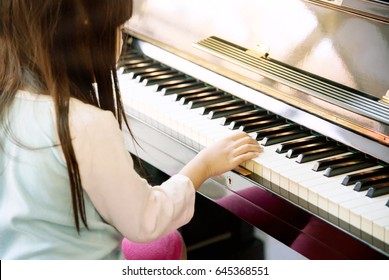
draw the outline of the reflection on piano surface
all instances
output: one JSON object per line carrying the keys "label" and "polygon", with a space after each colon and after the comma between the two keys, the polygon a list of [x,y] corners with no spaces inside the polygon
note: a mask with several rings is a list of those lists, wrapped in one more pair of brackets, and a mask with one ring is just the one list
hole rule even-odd
{"label": "reflection on piano surface", "polygon": [[[134,1],[134,16],[125,27],[130,37],[118,65],[119,76],[125,109],[135,136],[141,147],[129,145],[129,150],[170,175],[178,171],[196,152],[216,139],[238,129],[248,132],[264,146],[264,153],[239,169],[212,180],[201,188],[200,192],[217,203],[308,258],[334,258],[338,259],[389,258],[389,106],[382,98],[389,87],[387,76],[389,70],[388,55],[389,26],[384,13],[369,19],[353,14],[310,3],[319,1],[227,1],[229,6],[219,15],[210,14],[211,9],[201,13],[195,11],[207,8],[204,1],[184,5],[177,1],[163,1],[167,6],[162,6],[161,1]],[[365,35],[378,39],[367,43],[380,43],[370,47],[378,48],[380,52],[369,51],[369,61],[361,54],[349,49],[344,53],[344,46],[338,43],[347,41],[336,32],[335,28],[350,28],[341,21],[372,29],[378,33]],[[289,24],[284,21],[275,26],[273,21],[282,13],[283,20],[292,19],[298,11],[306,21],[292,22],[294,34],[286,34],[283,28]],[[269,53],[261,53],[256,49],[246,49],[253,39],[267,41],[271,47]],[[304,49],[297,50],[302,38],[306,39]],[[296,60],[302,51],[308,53],[302,60]],[[226,21],[233,11],[237,20]],[[369,75],[361,79],[364,66]],[[254,7],[262,17],[252,15]],[[282,5],[290,7],[287,15]],[[377,68],[371,69],[371,63],[376,63]]]}

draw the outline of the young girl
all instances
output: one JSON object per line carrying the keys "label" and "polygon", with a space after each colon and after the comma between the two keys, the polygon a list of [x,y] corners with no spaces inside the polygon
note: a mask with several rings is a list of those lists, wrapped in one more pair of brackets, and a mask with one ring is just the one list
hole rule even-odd
{"label": "young girl", "polygon": [[257,142],[243,132],[219,141],[202,151],[179,172],[160,186],[152,187],[134,171],[132,159],[125,148],[121,127],[122,123],[126,124],[120,97],[115,68],[120,43],[119,28],[131,16],[131,1],[127,0],[67,0],[57,1],[35,0],[0,0],[0,227],[0,259],[122,259],[121,244],[122,238],[141,243],[161,240],[189,221],[193,215],[195,192],[207,178],[221,174],[258,155],[261,149]]}

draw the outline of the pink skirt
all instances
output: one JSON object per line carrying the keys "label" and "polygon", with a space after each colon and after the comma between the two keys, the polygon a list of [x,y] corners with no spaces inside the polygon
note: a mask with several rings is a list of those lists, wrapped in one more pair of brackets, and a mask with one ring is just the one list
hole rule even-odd
{"label": "pink skirt", "polygon": [[173,231],[173,232],[155,241],[147,243],[138,243],[130,241],[123,237],[122,244],[122,249],[125,259],[130,260],[181,260],[183,246],[184,246],[182,238],[178,231]]}

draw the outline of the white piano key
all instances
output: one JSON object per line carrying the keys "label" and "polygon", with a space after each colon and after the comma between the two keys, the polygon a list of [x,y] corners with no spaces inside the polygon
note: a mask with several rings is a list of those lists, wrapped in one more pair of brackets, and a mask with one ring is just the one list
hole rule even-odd
{"label": "white piano key", "polygon": [[339,224],[339,209],[338,205],[333,203],[331,199],[331,197],[347,194],[349,194],[349,190],[345,188],[341,185],[334,185],[330,190],[329,188],[326,192],[325,190],[321,195],[326,197],[327,199],[328,197],[328,204],[327,209],[330,221],[337,225]]}
{"label": "white piano key", "polygon": [[388,239],[389,229],[389,215],[385,217],[381,218],[373,222],[373,244],[374,244],[383,249],[388,248],[388,242],[387,244]]}
{"label": "white piano key", "polygon": [[355,201],[356,207],[352,206],[351,202],[347,203],[344,207],[350,207],[350,222],[349,220],[350,225],[356,229],[360,230],[360,232],[356,232],[356,234],[362,235],[363,230],[362,225],[365,224],[366,226],[366,220],[370,220],[371,222],[375,220],[389,215],[389,209],[386,209],[385,202],[389,197],[389,195],[378,198],[374,198],[364,197],[360,199]]}
{"label": "white piano key", "polygon": [[388,214],[383,211],[381,209],[371,212],[362,214],[361,221],[361,237],[368,242],[372,244],[373,242],[373,221],[378,220],[382,218],[384,218],[388,216]]}
{"label": "white piano key", "polygon": [[263,147],[264,151],[260,154],[261,155],[253,160],[256,164],[261,166],[259,176],[263,177],[267,181],[274,183],[274,187],[273,191],[278,193],[287,197],[288,196],[287,191],[282,191],[278,188],[282,185],[280,182],[280,177],[279,173],[275,170],[275,166],[279,166],[283,165],[288,166],[283,169],[288,171],[288,167],[292,167],[290,161],[282,155],[278,154],[274,152],[274,147]]}
{"label": "white piano key", "polygon": [[348,204],[349,203],[351,207],[354,203],[358,203],[359,199],[364,200],[365,198],[365,194],[359,193],[352,190],[348,193],[342,194],[337,196],[331,197],[330,201],[336,205],[338,205],[339,217],[339,225],[347,230],[350,230],[350,214],[351,216],[350,208]]}
{"label": "white piano key", "polygon": [[[287,185],[288,191],[295,195],[291,196],[294,197],[297,195],[297,201],[293,201],[301,205],[307,205],[308,201],[308,189],[301,183],[308,180],[313,180],[317,179],[322,181],[323,179],[322,175],[316,172],[312,171],[312,166],[313,168],[314,163],[312,162],[301,164],[296,163],[294,158],[289,160],[291,166],[289,170],[277,170],[281,175],[281,183]],[[306,197],[303,199],[299,198],[299,193],[306,193]]]}

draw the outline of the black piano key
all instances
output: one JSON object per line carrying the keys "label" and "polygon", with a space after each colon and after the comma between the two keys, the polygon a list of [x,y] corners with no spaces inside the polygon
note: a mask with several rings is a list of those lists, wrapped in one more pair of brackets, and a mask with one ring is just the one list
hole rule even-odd
{"label": "black piano key", "polygon": [[123,53],[119,58],[118,62],[123,62],[127,60],[131,60],[129,59],[144,57],[140,54],[135,52],[129,52],[127,53]]}
{"label": "black piano key", "polygon": [[217,94],[219,95],[214,95],[192,100],[187,104],[188,108],[193,109],[203,107],[209,105],[214,104],[225,101],[231,100],[234,98],[230,95],[220,94],[221,95]]}
{"label": "black piano key", "polygon": [[185,80],[186,75],[178,72],[175,73],[159,75],[150,77],[144,78],[142,82],[142,85],[147,86],[157,85],[167,81],[175,80],[179,79],[180,80]]}
{"label": "black piano key", "polygon": [[386,206],[388,206],[389,208],[389,199],[386,204]]}
{"label": "black piano key", "polygon": [[161,89],[160,92],[163,95],[170,95],[185,91],[195,89],[201,88],[205,88],[205,84],[195,81],[194,82],[190,82],[177,85],[169,86]]}
{"label": "black piano key", "polygon": [[132,58],[125,61],[125,65],[129,67],[132,67],[130,66],[138,64],[140,63],[155,62],[154,60],[150,58],[146,58],[142,56],[138,57],[137,58],[136,56]]}
{"label": "black piano key", "polygon": [[313,153],[315,153],[317,150],[328,147],[335,147],[338,145],[333,141],[327,141],[323,142],[315,142],[289,149],[286,154],[286,157],[289,158],[293,158],[297,157],[301,154],[308,153],[308,152]]}
{"label": "black piano key", "polygon": [[153,64],[151,63],[156,63],[155,61],[151,59],[147,59],[141,56],[134,56],[129,59],[120,61],[117,63],[117,67],[121,67],[130,68],[137,64],[144,63],[148,63]]}
{"label": "black piano key", "polygon": [[130,66],[132,67],[127,67],[123,68],[123,74],[128,74],[128,76],[132,79],[133,79],[138,75],[145,74],[156,71],[169,69],[171,68],[165,67],[164,67],[160,64],[156,62],[151,62],[140,63],[136,65]]}
{"label": "black piano key", "polygon": [[163,69],[159,69],[155,71],[145,73],[137,75],[134,75],[134,79],[138,82],[142,84],[146,83],[145,82],[145,80],[150,79],[157,77],[161,77],[161,76],[165,77],[165,75],[176,75],[180,74],[176,71],[168,68],[166,69],[167,68]]}
{"label": "black piano key", "polygon": [[196,81],[194,78],[189,78],[187,77],[183,78],[179,77],[181,78],[175,78],[169,79],[153,85],[151,85],[153,91],[160,92],[163,88],[181,84],[188,83]]}
{"label": "black piano key", "polygon": [[384,167],[356,173],[350,174],[346,176],[345,177],[342,182],[342,185],[348,186],[354,184],[359,181],[371,178],[375,178],[373,177],[378,176],[385,174],[389,174],[389,166],[385,167]]}
{"label": "black piano key", "polygon": [[292,130],[294,131],[289,131],[272,135],[267,136],[262,139],[261,144],[263,146],[268,146],[282,143],[284,142],[302,138],[309,136],[311,134],[309,131],[303,130]]}
{"label": "black piano key", "polygon": [[[148,73],[143,75],[135,75],[135,81],[142,84],[142,85],[146,85],[147,81],[156,77],[165,77],[168,75],[175,75],[179,74],[175,71],[170,69],[166,69],[164,70],[160,70],[153,72]],[[149,85],[152,85],[150,82]]]}
{"label": "black piano key", "polygon": [[367,178],[356,182],[354,189],[356,191],[363,191],[367,190],[370,186],[378,183],[389,182],[389,174],[383,174],[385,175],[381,175],[370,178]]}
{"label": "black piano key", "polygon": [[300,125],[293,123],[287,123],[280,125],[280,126],[268,128],[257,131],[254,133],[253,134],[253,138],[255,138],[258,142],[267,136],[274,135],[285,132],[299,130]]}
{"label": "black piano key", "polygon": [[250,116],[233,121],[229,124],[229,128],[232,129],[236,129],[242,126],[245,126],[250,124],[259,122],[260,121],[272,119],[276,119],[277,117],[276,115],[272,114],[265,114],[261,115],[258,115]]}
{"label": "black piano key", "polygon": [[273,118],[264,120],[248,124],[245,125],[240,127],[239,129],[248,133],[255,132],[262,129],[278,126],[284,124],[285,124],[285,120],[275,117]]}
{"label": "black piano key", "polygon": [[156,71],[168,69],[172,70],[172,69],[166,66],[161,65],[160,63],[154,62],[146,62],[148,63],[143,63],[138,65],[138,67],[124,67],[122,71],[123,73],[128,74],[137,73],[141,74],[145,74]]}
{"label": "black piano key", "polygon": [[321,160],[315,163],[314,167],[313,168],[314,171],[321,171],[326,169],[331,166],[339,163],[348,162],[352,162],[356,160],[365,158],[365,155],[361,153],[354,153],[346,155],[322,160]]}
{"label": "black piano key", "polygon": [[137,68],[137,64],[138,65],[142,64],[143,66],[152,65],[158,65],[162,66],[162,64],[152,59],[145,59],[144,57],[140,56],[134,56],[126,60],[122,60],[118,62],[117,66],[121,65],[120,66],[126,69]]}
{"label": "black piano key", "polygon": [[125,51],[123,51],[119,59],[120,60],[124,60],[129,59],[135,56],[141,57],[140,56],[144,57],[143,54],[142,54],[137,51],[133,49],[128,49]]}
{"label": "black piano key", "polygon": [[314,137],[309,137],[295,140],[286,142],[279,145],[276,150],[277,153],[284,153],[293,148],[294,148],[306,145],[308,144],[317,143],[319,142],[322,143],[326,141],[326,138],[323,136],[312,136]]}
{"label": "black piano key", "polygon": [[127,74],[127,75],[130,79],[134,79],[138,81],[138,82],[145,77],[150,74],[153,73],[159,74],[164,73],[174,73],[175,71],[167,67],[163,67],[156,65],[157,66],[149,67],[142,67],[134,69],[135,68],[128,69],[128,71],[127,72],[123,71],[123,73]]}
{"label": "black piano key", "polygon": [[[204,100],[202,99],[206,99],[211,97],[212,100],[219,97],[228,96],[229,98],[225,100],[233,100],[234,98],[230,95],[225,94],[223,91],[218,90],[214,90],[214,91],[203,92],[199,93],[186,95],[184,96],[179,100],[180,104],[184,105],[188,105],[191,101],[198,101],[200,102]],[[209,104],[205,103],[204,104],[203,106],[196,106],[199,107],[204,107],[204,106],[213,104],[216,103],[212,101],[211,100]],[[190,104],[192,105],[188,106],[190,108],[196,108],[195,104]]]}
{"label": "black piano key", "polygon": [[375,162],[368,160],[364,161],[353,161],[345,162],[333,165],[329,167],[325,170],[324,174],[326,177],[330,177],[355,171],[360,170],[366,168],[375,166],[376,164]]}
{"label": "black piano key", "polygon": [[222,102],[221,103],[204,106],[201,111],[200,114],[204,115],[208,115],[211,111],[219,109],[222,109],[227,107],[241,105],[245,105],[246,103],[245,101],[238,99],[233,99],[233,100]]}
{"label": "black piano key", "polygon": [[250,111],[250,110],[254,109],[254,106],[250,104],[244,103],[246,104],[230,106],[225,108],[221,108],[213,110],[208,114],[208,118],[211,119],[215,119],[227,116],[233,114],[246,111]]}
{"label": "black piano key", "polygon": [[354,190],[358,192],[365,191],[369,189],[371,185],[372,184],[362,184],[361,181],[358,181],[355,185],[353,189]]}
{"label": "black piano key", "polygon": [[225,92],[220,90],[216,90],[216,89],[212,91],[198,92],[200,93],[189,94],[182,97],[179,101],[179,103],[183,105],[187,105],[189,102],[197,100],[201,100],[201,99],[209,97],[222,96],[229,96],[231,100],[232,99],[233,99],[232,95],[225,94]]}
{"label": "black piano key", "polygon": [[267,115],[268,113],[268,111],[263,109],[255,108],[255,109],[248,111],[238,113],[223,117],[221,120],[220,124],[224,126],[226,125],[230,125],[231,122],[235,121],[249,117],[256,116]]}
{"label": "black piano key", "polygon": [[384,195],[389,194],[389,182],[383,182],[385,183],[374,184],[376,185],[371,185],[367,192],[367,196],[372,198]]}
{"label": "black piano key", "polygon": [[144,86],[150,86],[159,84],[165,81],[169,81],[173,79],[185,79],[185,75],[172,69],[166,71],[161,71],[161,73],[159,73],[159,71],[155,73],[151,73],[138,77],[138,81]]}
{"label": "black piano key", "polygon": [[205,86],[207,87],[201,88],[192,89],[188,90],[184,90],[184,91],[173,94],[171,96],[174,101],[178,101],[182,98],[186,96],[190,96],[196,94],[204,92],[213,92],[217,91],[216,88]]}
{"label": "black piano key", "polygon": [[144,56],[136,52],[134,52],[130,51],[132,52],[123,53],[119,58],[119,62],[124,62],[131,59],[144,57]]}
{"label": "black piano key", "polygon": [[320,149],[309,151],[304,153],[297,156],[296,162],[299,163],[304,163],[313,161],[325,158],[332,156],[335,156],[346,152],[348,150],[345,148],[343,148],[339,146],[331,146]]}

